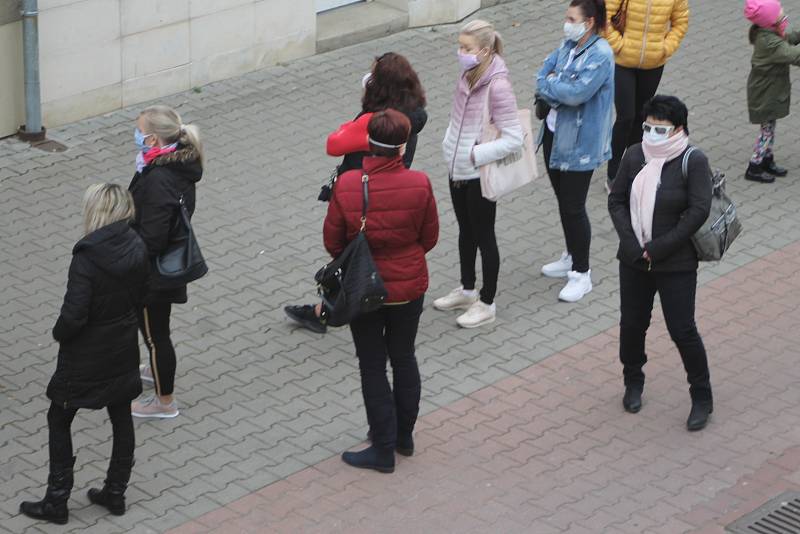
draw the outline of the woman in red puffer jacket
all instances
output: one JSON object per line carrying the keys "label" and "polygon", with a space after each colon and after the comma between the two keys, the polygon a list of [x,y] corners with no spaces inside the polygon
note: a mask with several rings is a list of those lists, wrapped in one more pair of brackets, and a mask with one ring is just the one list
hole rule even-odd
{"label": "woman in red puffer jacket", "polygon": [[[428,283],[428,273],[425,255],[437,242],[439,229],[437,208],[429,179],[425,173],[405,169],[402,156],[411,128],[409,119],[399,111],[389,110],[375,112],[368,125],[371,156],[363,158],[363,169],[351,170],[341,175],[335,188],[324,224],[324,242],[326,250],[335,258],[360,231],[362,211],[362,175],[367,174],[369,201],[366,223],[366,238],[388,294],[386,304],[377,311],[359,316],[350,325],[359,362],[363,395],[371,432],[372,446],[360,452],[345,452],[342,457],[345,462],[356,467],[392,472],[395,464],[394,452],[409,456],[414,453],[412,434],[419,408],[421,385],[415,353],[415,339]],[[386,373],[387,354],[392,366],[394,390],[390,387]]]}

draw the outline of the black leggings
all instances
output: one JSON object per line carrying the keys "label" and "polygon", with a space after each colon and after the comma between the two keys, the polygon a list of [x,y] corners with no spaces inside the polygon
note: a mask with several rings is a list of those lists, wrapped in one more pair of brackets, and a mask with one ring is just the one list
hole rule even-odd
{"label": "black leggings", "polygon": [[482,265],[483,283],[480,293],[481,302],[492,304],[496,295],[500,261],[495,232],[496,203],[488,200],[482,196],[479,179],[459,181],[449,180],[453,205],[459,228],[459,247],[461,278],[461,283],[466,290],[475,289],[476,279],[475,263],[478,249],[480,249]]}
{"label": "black leggings", "polygon": [[617,65],[615,69],[615,95],[616,121],[613,128],[612,139],[612,158],[608,164],[608,179],[613,180],[616,176],[622,156],[627,147],[642,141],[642,132],[641,125],[645,118],[643,114],[643,105],[656,94],[663,72],[664,66],[647,70],[622,67]]}
{"label": "black leggings", "polygon": [[156,394],[162,396],[173,394],[176,368],[176,354],[170,336],[170,324],[171,302],[157,302],[145,306],[138,314],[139,327],[145,340],[149,352],[150,364],[154,380]]}
{"label": "black leggings", "polygon": [[[421,391],[421,380],[415,353],[415,341],[423,305],[423,296],[405,304],[383,306],[377,311],[359,316],[351,322],[350,326],[359,363],[363,396],[373,442],[378,448],[394,449],[398,434],[408,437],[412,434],[418,414]],[[393,377],[393,388],[389,386],[386,370],[387,356],[391,364]]]}
{"label": "black leggings", "polygon": [[[558,202],[559,212],[565,239],[567,252],[572,255],[573,271],[585,273],[590,269],[589,258],[591,238],[591,226],[586,207],[586,202],[593,171],[562,171],[550,168],[548,164],[547,171]],[[545,162],[550,162],[554,134],[545,125],[543,144]]]}
{"label": "black leggings", "polygon": [[[52,402],[47,415],[49,435],[49,453],[51,466],[68,464],[73,456],[73,449],[71,435],[71,424],[77,412],[78,408],[64,408],[60,405]],[[113,436],[112,459],[121,458],[129,458],[133,456],[135,443],[134,429],[132,419],[130,402],[106,406],[112,426]]]}

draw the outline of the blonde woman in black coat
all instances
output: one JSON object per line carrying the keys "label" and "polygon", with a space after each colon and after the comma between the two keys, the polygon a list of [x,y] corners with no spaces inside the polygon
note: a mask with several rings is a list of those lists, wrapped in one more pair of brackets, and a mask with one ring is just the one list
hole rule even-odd
{"label": "blonde woman in black coat", "polygon": [[115,516],[125,513],[124,495],[131,472],[135,442],[130,403],[142,390],[138,367],[139,357],[137,313],[146,289],[148,274],[147,252],[143,242],[130,225],[134,215],[133,199],[125,189],[113,184],[97,184],[88,188],[84,198],[84,218],[85,236],[75,245],[68,276],[67,288],[60,314],[53,330],[53,336],[59,344],[57,367],[47,389],[47,395],[52,401],[48,414],[50,474],[44,499],[37,502],[23,502],[19,509],[27,516],[60,524],[68,522],[68,501],[73,484],[73,451],[70,428],[78,409],[107,409],[113,429],[113,445],[111,459],[103,489],[89,489],[89,500],[109,509]]}

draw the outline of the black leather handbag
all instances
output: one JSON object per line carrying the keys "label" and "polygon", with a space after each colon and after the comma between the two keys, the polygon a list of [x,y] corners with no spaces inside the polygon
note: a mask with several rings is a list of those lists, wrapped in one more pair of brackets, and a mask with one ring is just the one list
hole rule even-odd
{"label": "black leather handbag", "polygon": [[319,270],[314,277],[323,303],[323,318],[329,326],[344,326],[360,315],[374,311],[383,305],[388,295],[381,277],[374,262],[365,234],[368,204],[368,175],[363,173],[362,180],[363,204],[362,208],[361,227],[357,235],[345,248],[339,256]]}
{"label": "black leather handbag", "polygon": [[209,271],[194,234],[189,215],[185,205],[183,194],[179,199],[179,213],[175,224],[170,232],[169,243],[166,250],[155,258],[155,269],[158,275],[157,287],[162,288],[174,288],[183,286],[202,277]]}

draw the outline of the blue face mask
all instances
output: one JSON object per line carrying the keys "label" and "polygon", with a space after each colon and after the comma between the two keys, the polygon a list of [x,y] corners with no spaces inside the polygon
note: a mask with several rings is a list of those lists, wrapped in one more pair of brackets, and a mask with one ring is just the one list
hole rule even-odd
{"label": "blue face mask", "polygon": [[138,127],[134,130],[134,139],[137,146],[141,152],[146,153],[151,147],[145,144],[145,139],[153,134],[145,135],[140,131]]}

